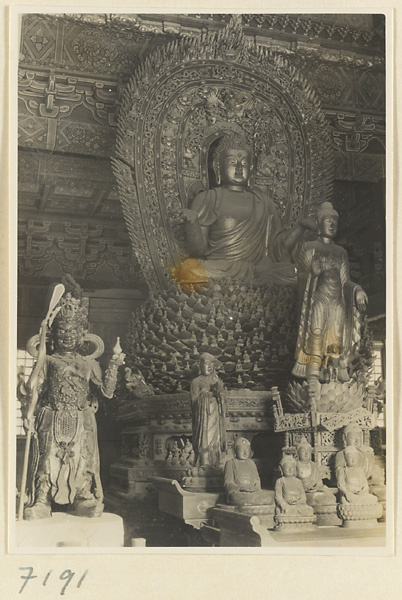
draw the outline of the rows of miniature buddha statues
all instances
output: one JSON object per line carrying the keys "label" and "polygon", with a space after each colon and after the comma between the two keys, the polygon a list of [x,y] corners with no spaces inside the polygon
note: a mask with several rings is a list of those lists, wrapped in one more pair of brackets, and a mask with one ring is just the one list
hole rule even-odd
{"label": "rows of miniature buddha statues", "polygon": [[303,435],[296,448],[287,447],[283,449],[283,456],[279,466],[281,475],[276,481],[274,493],[261,489],[261,481],[255,464],[251,457],[251,445],[247,439],[240,437],[235,440],[235,457],[227,461],[224,468],[224,482],[228,505],[233,505],[243,512],[261,515],[275,513],[274,520],[278,528],[310,528],[315,521],[318,525],[332,525],[357,526],[371,522],[373,525],[382,516],[385,499],[385,486],[382,472],[375,463],[373,450],[368,446],[363,445],[361,431],[355,423],[345,427],[343,435],[344,448],[335,455],[335,468],[337,488],[329,488],[324,484],[322,467],[312,460],[312,447]]}
{"label": "rows of miniature buddha statues", "polygon": [[[162,294],[149,302],[134,314],[129,330],[128,341],[130,358],[128,364],[134,374],[140,371],[155,393],[179,392],[188,389],[201,354],[208,351],[222,362],[220,375],[229,389],[247,386],[251,389],[264,389],[278,379],[278,372],[291,368],[292,350],[295,344],[296,318],[296,291],[285,287],[245,288],[229,282],[212,283],[204,289],[202,294],[194,293],[190,295],[173,289],[169,294]],[[126,378],[127,390],[132,391],[130,372]]]}

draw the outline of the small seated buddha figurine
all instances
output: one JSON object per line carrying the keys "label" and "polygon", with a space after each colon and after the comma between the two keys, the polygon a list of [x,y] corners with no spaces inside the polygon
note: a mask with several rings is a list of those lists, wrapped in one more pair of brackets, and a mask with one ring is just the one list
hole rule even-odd
{"label": "small seated buddha figurine", "polygon": [[280,468],[283,475],[276,481],[275,488],[276,515],[282,514],[292,516],[312,516],[314,513],[312,507],[307,505],[306,500],[306,496],[302,482],[296,477],[297,467],[295,459],[290,455],[285,455],[280,462]]}
{"label": "small seated buddha figurine", "polygon": [[297,447],[298,460],[297,463],[297,476],[302,483],[306,494],[307,503],[311,506],[320,505],[336,505],[336,500],[335,495],[330,491],[328,487],[323,484],[322,477],[320,473],[320,467],[317,463],[312,461],[312,448],[305,437],[306,436],[302,436],[301,440]]}
{"label": "small seated buddha figurine", "polygon": [[363,470],[368,482],[370,493],[374,494],[381,501],[385,501],[386,491],[386,487],[384,481],[384,476],[380,468],[375,462],[374,451],[370,446],[363,444],[363,437],[361,428],[355,423],[351,423],[344,428],[342,439],[345,448],[336,454],[335,463],[335,471],[337,476],[338,470],[344,468],[346,463],[346,459],[345,452],[347,447],[354,446],[358,452],[359,461],[359,465]]}
{"label": "small seated buddha figurine", "polygon": [[292,253],[296,248],[306,229],[316,229],[315,220],[308,217],[298,222],[288,231],[283,231],[281,222],[273,201],[263,191],[251,187],[249,182],[253,167],[253,151],[248,141],[240,134],[227,134],[220,140],[213,157],[213,164],[218,186],[212,189],[199,191],[193,198],[189,198],[189,208],[183,209],[183,214],[186,220],[186,233],[188,250],[192,258],[187,259],[180,267],[180,273],[176,270],[173,274],[177,280],[199,283],[210,278],[231,278],[257,281],[263,283],[287,284],[296,282],[295,268],[292,264]]}
{"label": "small seated buddha figurine", "polygon": [[337,482],[340,494],[340,501],[342,504],[369,505],[375,505],[378,501],[375,495],[370,494],[367,480],[365,473],[360,463],[360,454],[358,449],[354,446],[349,446],[344,450],[345,461],[345,465],[337,470]]}
{"label": "small seated buddha figurine", "polygon": [[251,457],[252,454],[250,442],[246,439],[241,437],[236,439],[235,446],[235,457],[227,461],[224,468],[224,486],[227,496],[227,500],[228,504],[240,506],[251,505],[267,505],[273,503],[272,492],[262,490],[260,478],[255,464]]}

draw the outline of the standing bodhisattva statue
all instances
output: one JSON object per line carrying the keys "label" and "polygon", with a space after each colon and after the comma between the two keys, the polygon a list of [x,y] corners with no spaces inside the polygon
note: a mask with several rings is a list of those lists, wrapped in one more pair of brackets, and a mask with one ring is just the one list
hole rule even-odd
{"label": "standing bodhisattva statue", "polygon": [[200,368],[201,374],[192,381],[190,390],[192,410],[192,442],[195,454],[195,465],[201,467],[205,466],[218,467],[226,450],[226,432],[225,421],[226,407],[224,386],[215,371],[216,360],[214,356],[208,353],[203,353],[200,357]]}
{"label": "standing bodhisattva statue", "polygon": [[306,378],[313,398],[323,369],[331,364],[338,381],[349,381],[348,360],[354,346],[359,340],[359,334],[355,316],[354,307],[360,312],[364,310],[367,302],[367,295],[361,287],[350,280],[348,255],[343,248],[335,244],[333,240],[337,232],[338,214],[329,202],[322,202],[317,211],[317,220],[319,228],[318,239],[304,243],[299,254],[298,265],[298,275],[302,296],[299,332],[296,350],[296,364],[293,370],[294,376]]}
{"label": "standing bodhisattva statue", "polygon": [[245,139],[238,135],[231,134],[223,137],[215,151],[214,166],[219,187],[205,191],[201,191],[192,199],[190,208],[182,210],[187,221],[186,230],[188,251],[193,258],[185,261],[176,277],[189,282],[193,279],[197,283],[203,278],[230,278],[287,284],[295,281],[295,269],[291,262],[291,254],[301,239],[305,229],[315,229],[316,225],[313,219],[305,218],[288,231],[282,231],[282,226],[273,201],[261,190],[249,188],[249,179],[253,166],[251,148]]}
{"label": "standing bodhisattva statue", "polygon": [[[103,382],[101,369],[96,359],[81,354],[80,349],[87,327],[88,309],[84,299],[74,298],[69,292],[61,299],[52,316],[57,313],[50,328],[49,315],[41,324],[37,362],[27,386],[30,393],[30,402],[24,423],[26,429],[33,438],[30,476],[28,480],[28,502],[24,511],[24,518],[28,520],[51,517],[51,503],[68,506],[75,515],[88,517],[101,516],[103,509],[103,493],[100,478],[100,467],[95,414],[96,402],[91,395],[91,385],[99,388],[105,397],[112,398],[116,384],[118,366],[124,364],[124,355],[117,343]],[[46,350],[46,336],[48,332],[54,349],[50,355]]]}

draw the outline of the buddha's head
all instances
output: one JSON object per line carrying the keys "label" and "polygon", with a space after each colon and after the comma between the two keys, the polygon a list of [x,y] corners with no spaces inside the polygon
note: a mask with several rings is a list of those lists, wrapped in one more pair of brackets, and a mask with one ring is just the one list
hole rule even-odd
{"label": "buddha's head", "polygon": [[282,459],[279,465],[283,476],[286,477],[292,477],[296,476],[296,462],[293,456],[289,455],[285,455]]}
{"label": "buddha's head", "polygon": [[319,228],[320,235],[330,239],[334,238],[337,232],[338,226],[338,221],[339,215],[334,209],[330,202],[324,202],[317,208],[317,220]]}
{"label": "buddha's head", "polygon": [[298,456],[300,462],[310,462],[311,460],[312,452],[312,448],[310,444],[308,442],[305,436],[302,436],[301,440],[297,446],[297,450]]}
{"label": "buddha's head", "polygon": [[251,447],[250,443],[246,438],[240,437],[236,439],[234,447],[236,458],[239,460],[246,460],[250,458],[251,456]]}
{"label": "buddha's head", "polygon": [[210,353],[205,352],[200,355],[199,369],[200,367],[201,374],[206,375],[210,375],[214,373],[216,367],[220,365],[220,362]]}
{"label": "buddha's head", "polygon": [[345,450],[345,455],[346,465],[349,467],[356,467],[359,465],[360,457],[358,449],[354,446],[348,446]]}
{"label": "buddha's head", "polygon": [[245,138],[239,135],[232,134],[224,136],[219,143],[216,149],[214,157],[214,167],[218,182],[224,187],[237,191],[246,189],[252,169],[252,149]]}
{"label": "buddha's head", "polygon": [[350,424],[345,427],[343,434],[343,441],[345,446],[353,446],[357,447],[361,446],[362,442],[362,433],[360,427],[356,424]]}

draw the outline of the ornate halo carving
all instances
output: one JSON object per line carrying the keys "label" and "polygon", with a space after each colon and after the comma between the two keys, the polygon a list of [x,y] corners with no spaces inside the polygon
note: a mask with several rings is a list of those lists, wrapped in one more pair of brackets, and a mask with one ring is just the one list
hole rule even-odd
{"label": "ornate halo carving", "polygon": [[[100,357],[104,352],[104,342],[100,337],[95,334],[90,333],[86,333],[82,341],[85,343],[87,342],[94,345],[95,347],[94,351],[85,357],[92,359],[96,359]],[[38,354],[39,338],[39,334],[36,334],[28,340],[26,348],[29,353],[33,358],[37,358]]]}
{"label": "ornate halo carving", "polygon": [[170,284],[169,268],[186,256],[184,228],[181,209],[187,205],[187,196],[195,181],[208,185],[208,153],[211,146],[225,131],[239,129],[252,141],[257,158],[253,176],[255,184],[267,188],[277,206],[284,224],[290,226],[301,217],[314,212],[315,205],[331,197],[333,158],[329,129],[316,94],[308,82],[280,55],[245,38],[238,14],[221,32],[203,34],[198,38],[177,40],[162,48],[158,47],[144,62],[130,80],[123,96],[119,117],[115,156],[112,161],[124,214],[132,244],[148,285],[155,290],[162,290]]}

